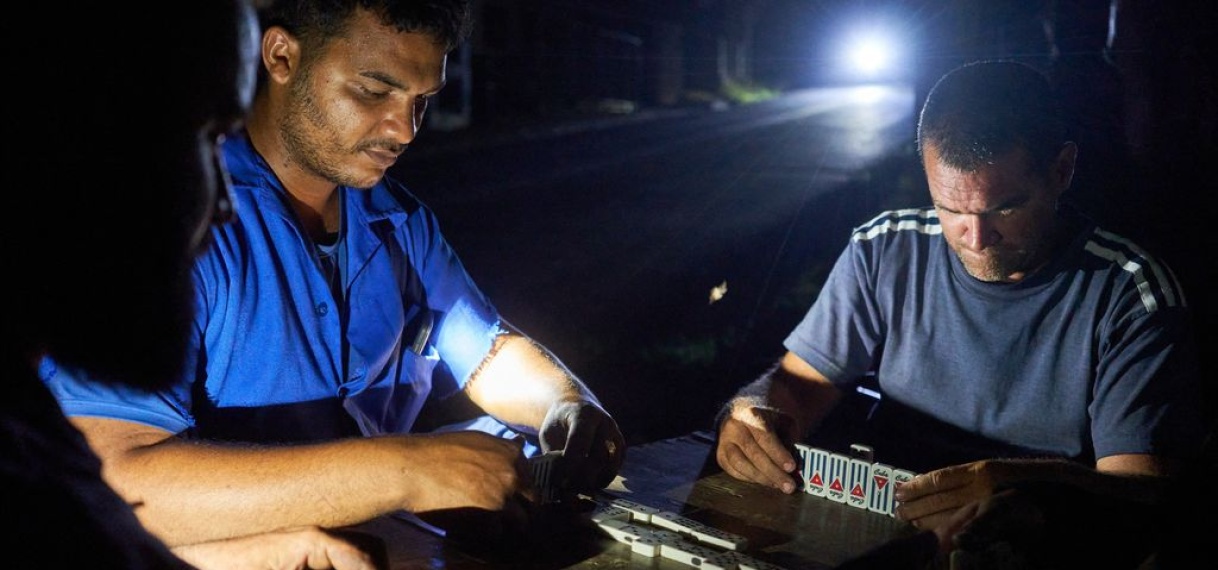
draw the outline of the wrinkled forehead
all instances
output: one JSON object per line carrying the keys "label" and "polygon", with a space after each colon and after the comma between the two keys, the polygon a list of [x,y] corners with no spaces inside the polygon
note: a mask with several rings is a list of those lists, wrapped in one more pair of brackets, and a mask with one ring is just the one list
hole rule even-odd
{"label": "wrinkled forehead", "polygon": [[963,168],[944,160],[933,145],[928,145],[924,150],[923,162],[931,195],[935,205],[959,212],[981,212],[1005,206],[1028,199],[1037,187],[1036,180],[1030,167],[1031,160],[1027,152],[1021,149],[1013,149],[973,167]]}

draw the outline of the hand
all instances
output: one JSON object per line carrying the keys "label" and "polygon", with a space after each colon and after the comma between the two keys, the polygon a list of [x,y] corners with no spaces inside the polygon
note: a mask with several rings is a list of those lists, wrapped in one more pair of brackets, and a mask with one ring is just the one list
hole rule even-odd
{"label": "hand", "polygon": [[417,464],[409,478],[415,483],[404,508],[430,524],[443,529],[450,539],[471,546],[498,548],[503,544],[511,542],[518,530],[529,526],[533,504],[538,500],[537,491],[532,487],[531,473],[523,452],[524,438],[505,439],[480,431],[465,430],[425,435],[406,436],[401,440],[413,446],[412,462]]}
{"label": "hand", "polygon": [[418,514],[440,510],[473,509],[495,512],[518,509],[521,499],[534,502],[538,497],[530,485],[531,475],[523,451],[523,439],[505,439],[474,430],[467,430],[424,435],[403,436],[402,441],[412,447],[413,456],[418,458],[411,474],[414,485],[404,509]]}
{"label": "hand", "polygon": [[618,473],[624,461],[626,449],[625,440],[615,420],[595,402],[583,400],[558,402],[549,409],[538,433],[544,451],[562,449],[565,480],[560,485],[566,491],[577,493],[590,493],[604,488],[610,484]]}
{"label": "hand", "polygon": [[955,512],[965,506],[992,496],[999,486],[1014,479],[1011,472],[1015,463],[999,460],[983,460],[965,464],[952,466],[922,474],[907,482],[897,484],[894,491],[894,499],[900,503],[894,512],[897,518],[911,523],[918,529],[933,529],[947,522]]}
{"label": "hand", "polygon": [[790,415],[771,407],[743,404],[735,404],[720,426],[716,454],[717,463],[730,475],[736,478],[769,486],[788,494],[794,493],[801,483],[795,475],[797,471],[796,461],[790,451],[796,422]]}
{"label": "hand", "polygon": [[1035,498],[1009,488],[981,500],[970,503],[959,509],[934,531],[939,540],[940,552],[947,553],[958,548],[977,551],[990,544],[1002,542],[1025,542],[1026,538],[1043,531],[1046,524],[1044,513]]}
{"label": "hand", "polygon": [[952,552],[953,560],[967,560],[972,568],[1011,568],[1013,560],[1026,561],[1021,567],[1034,568],[1130,568],[1139,567],[1159,545],[1160,530],[1154,527],[1163,513],[1155,503],[1144,503],[1125,494],[1107,495],[1093,489],[1059,481],[1015,482],[978,502],[966,505],[933,532],[939,537],[941,553]]}
{"label": "hand", "polygon": [[316,527],[295,529],[181,546],[172,549],[175,554],[200,570],[302,570],[374,570],[385,567],[383,544],[377,544],[377,556],[373,556],[372,546],[359,546],[353,542]]}

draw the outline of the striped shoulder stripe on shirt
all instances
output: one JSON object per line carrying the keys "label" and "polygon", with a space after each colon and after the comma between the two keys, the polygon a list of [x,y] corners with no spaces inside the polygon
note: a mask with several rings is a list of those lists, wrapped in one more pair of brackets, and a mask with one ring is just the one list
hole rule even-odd
{"label": "striped shoulder stripe on shirt", "polygon": [[1085,245],[1085,250],[1105,260],[1116,264],[1133,277],[1143,304],[1148,312],[1155,312],[1160,306],[1169,307],[1183,307],[1187,305],[1183,292],[1175,275],[1167,266],[1151,256],[1131,241],[1113,233],[1097,228]]}
{"label": "striped shoulder stripe on shirt", "polygon": [[942,233],[937,213],[933,208],[911,208],[884,212],[854,230],[851,236],[851,241],[869,240],[879,235],[890,232],[906,230],[910,230],[929,235],[937,235]]}

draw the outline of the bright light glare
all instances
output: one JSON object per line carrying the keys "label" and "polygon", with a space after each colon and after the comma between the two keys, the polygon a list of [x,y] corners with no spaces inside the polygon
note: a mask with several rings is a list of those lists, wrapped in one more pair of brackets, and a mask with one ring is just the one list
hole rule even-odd
{"label": "bright light glare", "polygon": [[863,104],[871,104],[879,101],[889,92],[885,88],[878,85],[864,85],[853,89],[850,94],[851,100]]}
{"label": "bright light glare", "polygon": [[849,59],[854,68],[863,73],[869,75],[883,71],[888,67],[892,59],[892,52],[890,46],[885,42],[875,37],[857,39],[855,44],[850,48]]}

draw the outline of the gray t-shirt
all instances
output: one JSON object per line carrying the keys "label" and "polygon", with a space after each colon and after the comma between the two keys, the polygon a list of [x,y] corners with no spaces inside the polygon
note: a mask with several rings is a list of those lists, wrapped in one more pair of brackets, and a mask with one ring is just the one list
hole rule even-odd
{"label": "gray t-shirt", "polygon": [[[984,283],[969,275],[946,243],[934,208],[887,211],[856,229],[809,312],[784,342],[786,347],[843,388],[873,373],[886,403],[896,404],[945,427],[973,434],[994,443],[991,453],[983,444],[974,457],[1015,455],[1006,446],[1015,446],[1030,455],[1065,457],[1091,464],[1098,457],[1132,452],[1188,457],[1203,434],[1199,418],[1197,364],[1189,314],[1182,291],[1168,268],[1129,241],[1099,228],[1075,212],[1066,214],[1073,232],[1047,266],[1019,284]],[[927,443],[923,468],[971,459],[967,457],[934,458],[934,444]],[[909,423],[901,435],[904,441],[916,443],[922,425]]]}

